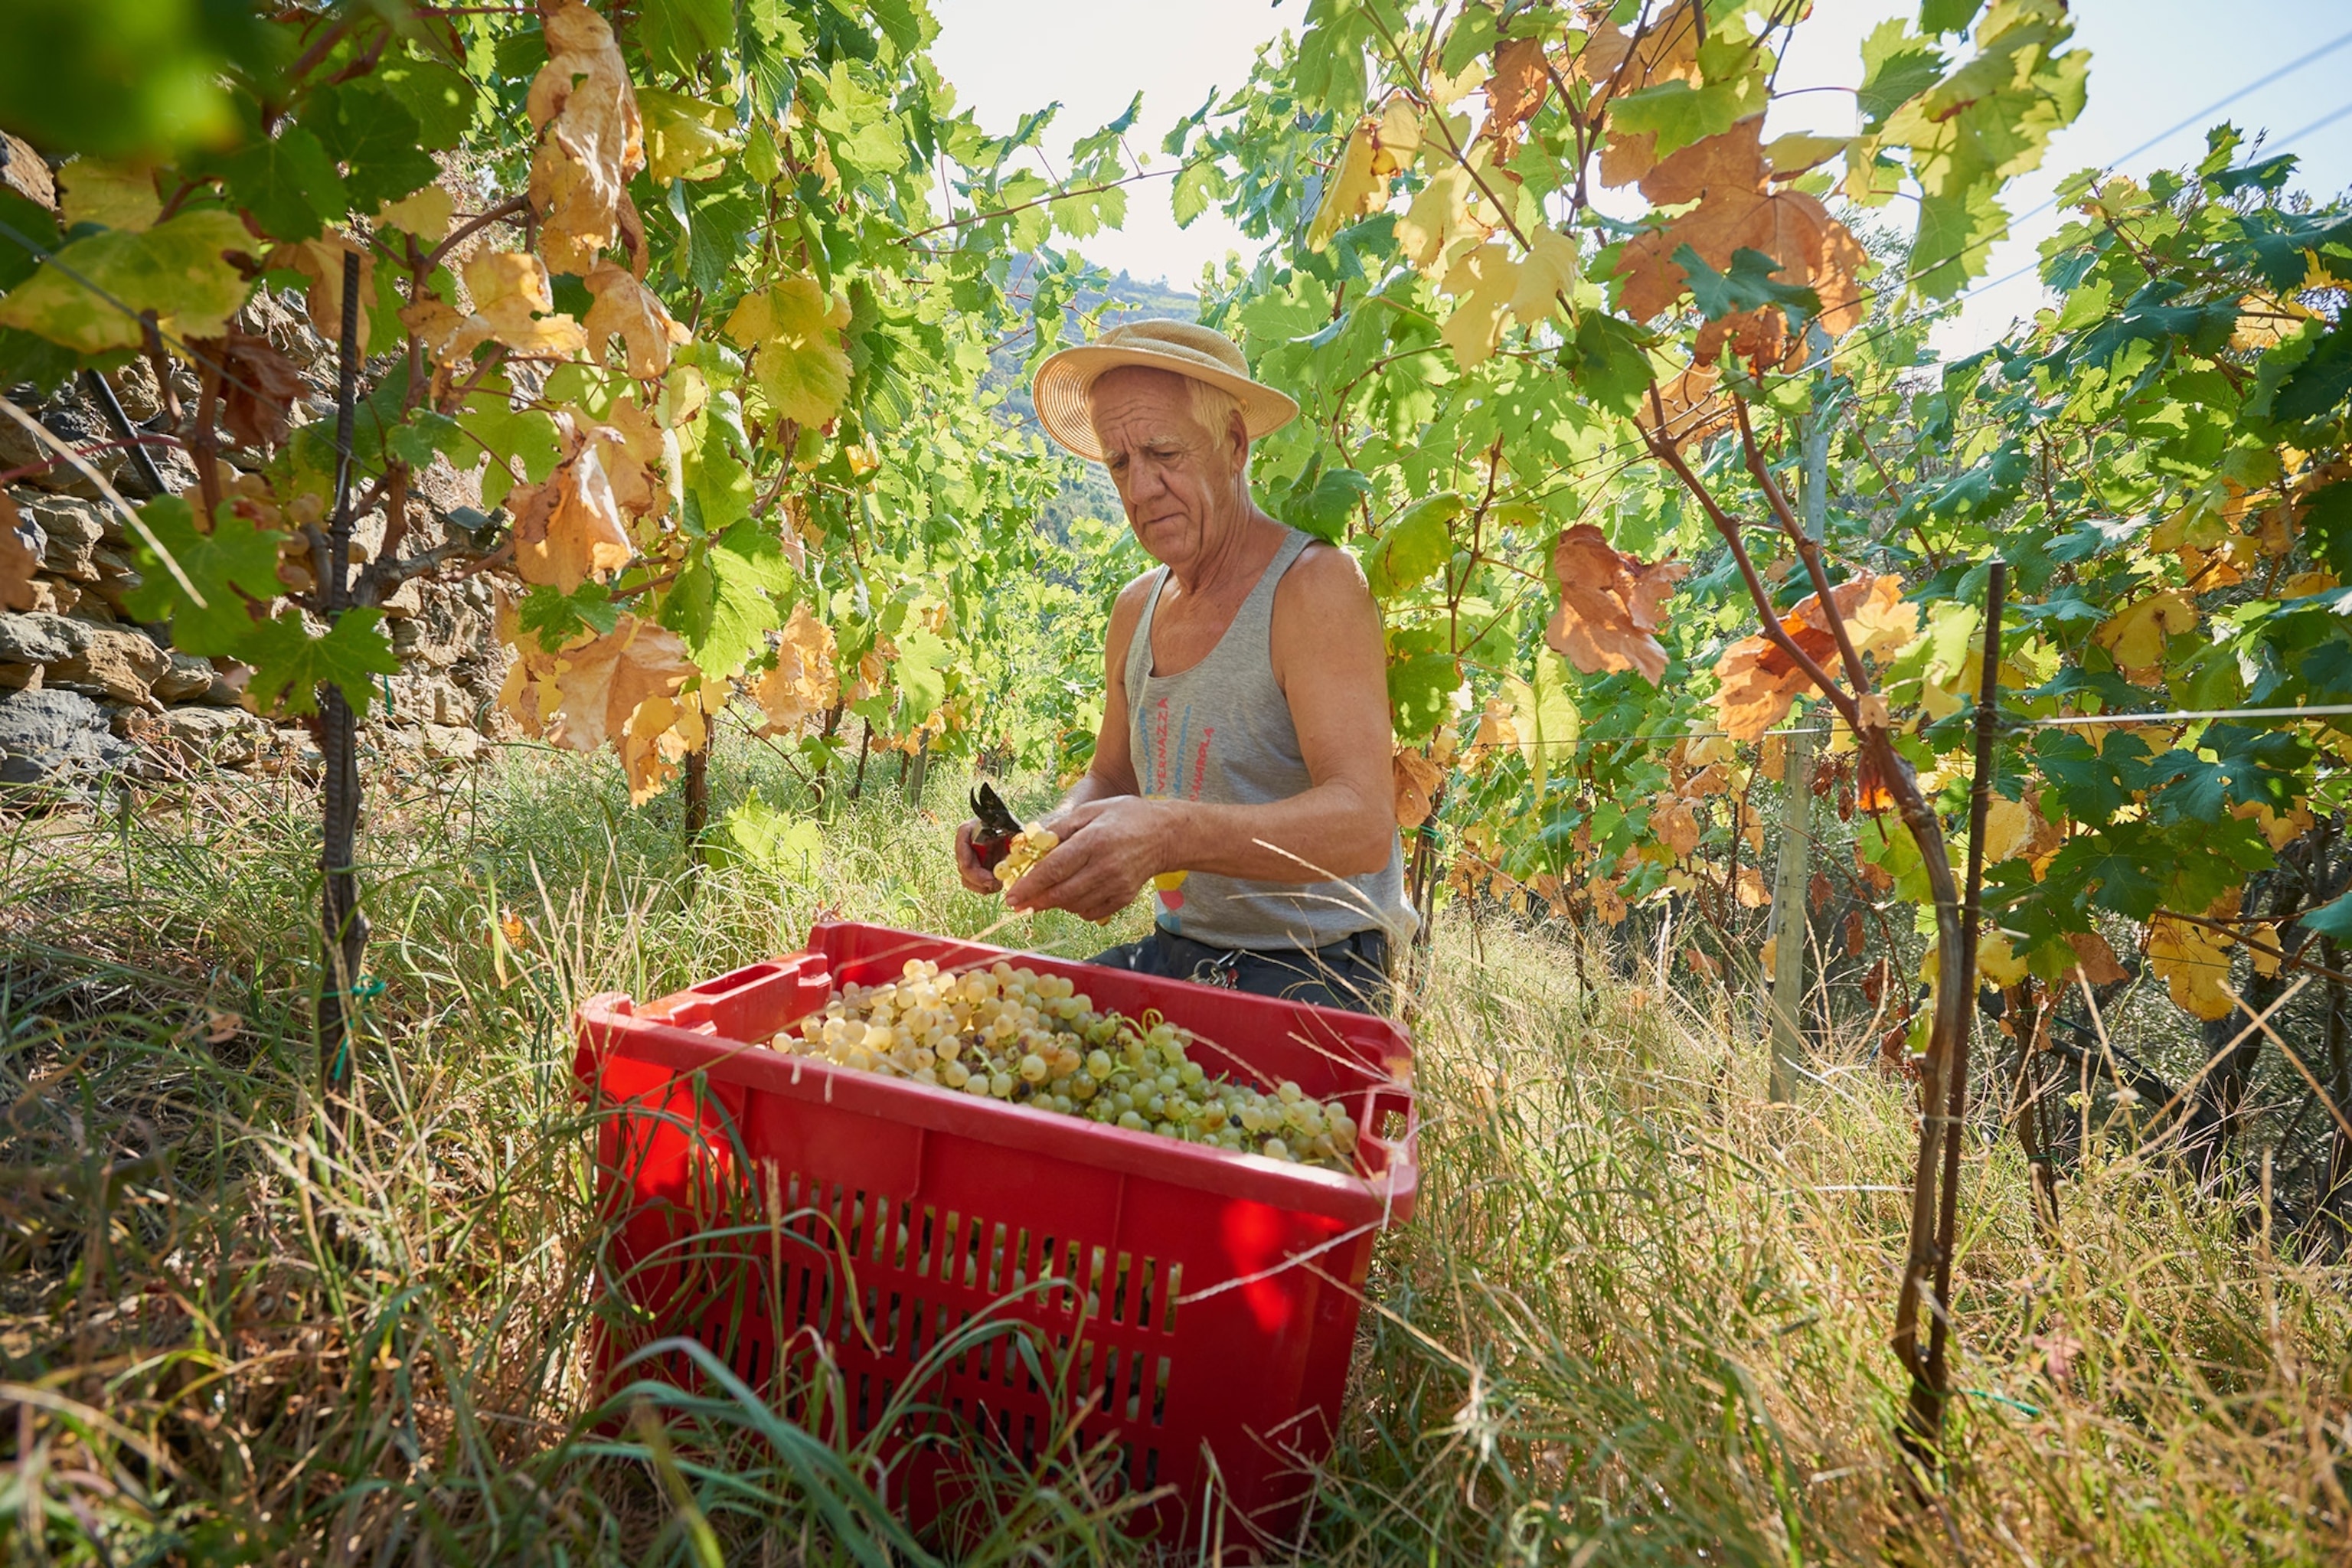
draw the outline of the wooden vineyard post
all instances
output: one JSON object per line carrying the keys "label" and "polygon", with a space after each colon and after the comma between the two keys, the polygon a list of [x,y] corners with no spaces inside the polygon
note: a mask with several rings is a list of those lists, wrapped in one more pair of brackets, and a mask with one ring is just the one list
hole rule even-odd
{"label": "wooden vineyard post", "polygon": [[[1782,811],[1768,939],[1773,959],[1769,982],[1771,1065],[1769,1096],[1774,1103],[1793,1100],[1802,1073],[1803,1037],[1801,1024],[1810,922],[1807,914],[1815,737],[1807,730],[1786,737]],[[1826,465],[1830,420],[1819,413],[1806,423],[1801,439],[1802,489],[1800,497],[1806,535],[1817,544],[1823,537],[1826,509]]]}
{"label": "wooden vineyard post", "polygon": [[1769,992],[1771,1061],[1769,1099],[1778,1104],[1793,1100],[1801,1077],[1803,1050],[1802,1012],[1806,983],[1805,967],[1810,925],[1806,908],[1815,737],[1808,731],[1787,736],[1782,784],[1784,794],[1768,939],[1772,956]]}
{"label": "wooden vineyard post", "polygon": [[698,879],[706,859],[706,838],[709,816],[709,764],[716,736],[716,727],[707,727],[702,743],[688,752],[684,760],[682,832],[689,889]]}

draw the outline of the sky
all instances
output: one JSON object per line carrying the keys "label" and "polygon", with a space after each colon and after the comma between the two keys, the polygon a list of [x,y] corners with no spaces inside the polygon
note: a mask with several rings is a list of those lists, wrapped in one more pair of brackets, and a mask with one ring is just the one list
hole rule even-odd
{"label": "sky", "polygon": [[[2092,51],[2088,105],[2075,123],[2056,135],[2042,169],[2011,184],[2006,203],[2016,221],[2012,237],[1989,252],[1986,279],[2032,268],[2035,244],[2064,221],[2056,209],[2033,214],[2066,174],[2121,159],[2120,172],[2136,174],[2195,160],[2207,125],[2226,117],[2249,132],[2262,128],[2304,160],[2294,184],[2321,195],[2352,188],[2352,2],[2325,0],[2075,0],[2076,44]],[[1140,88],[1144,112],[1129,145],[1154,169],[1174,167],[1157,149],[1170,124],[1245,79],[1260,44],[1300,25],[1306,0],[931,0],[941,29],[933,58],[989,132],[1009,132],[1020,115],[1057,100],[1062,106],[1047,143],[1059,155],[1071,139],[1116,117]],[[1130,185],[1124,229],[1094,237],[1079,247],[1092,260],[1139,278],[1193,288],[1203,266],[1256,247],[1213,210],[1179,230],[1168,209],[1169,180],[1153,178]],[[1860,77],[1859,40],[1882,20],[1916,9],[1902,0],[1819,0],[1781,70],[1780,88],[1853,86]],[[1936,338],[1944,352],[1961,354],[1985,345],[2041,303],[2039,282],[2030,272],[1977,290]],[[1775,104],[1769,133],[1798,129],[1848,135],[1855,129],[1846,94],[1818,91]],[[2200,110],[2341,38],[2342,43],[2218,110]]]}

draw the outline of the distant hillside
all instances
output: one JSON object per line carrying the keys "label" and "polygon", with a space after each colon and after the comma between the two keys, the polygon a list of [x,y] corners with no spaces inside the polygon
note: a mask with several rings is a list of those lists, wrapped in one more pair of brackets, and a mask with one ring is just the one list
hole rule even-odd
{"label": "distant hillside", "polygon": [[[1160,284],[1137,281],[1123,270],[1099,287],[1078,289],[1066,310],[1061,341],[1065,345],[1086,341],[1124,320],[1164,318],[1191,321],[1198,320],[1199,296]],[[1011,394],[1006,407],[1025,425],[1034,420],[1024,363],[1034,343],[1025,336],[999,347],[992,356],[991,384],[1006,386]],[[1097,324],[1089,331],[1089,319]]]}
{"label": "distant hillside", "polygon": [[[1199,301],[1197,294],[1135,279],[1123,270],[1098,286],[1077,289],[1065,311],[1062,343],[1082,342],[1124,320],[1163,318],[1190,321],[1198,320]],[[1080,515],[1117,521],[1122,512],[1116,492],[1101,468],[1088,464],[1045,510],[1045,526],[1056,540],[1067,543],[1070,521]],[[995,350],[986,384],[1007,390],[1006,411],[1024,426],[1035,428],[1034,411],[1030,396],[1027,358],[1034,345],[1027,336]]]}

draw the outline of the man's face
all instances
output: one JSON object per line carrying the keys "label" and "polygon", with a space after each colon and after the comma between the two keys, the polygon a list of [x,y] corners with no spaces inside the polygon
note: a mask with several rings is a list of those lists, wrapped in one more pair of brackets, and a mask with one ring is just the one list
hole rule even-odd
{"label": "man's face", "polygon": [[1234,510],[1242,451],[1230,432],[1207,427],[1193,413],[1189,381],[1175,373],[1129,365],[1105,374],[1092,384],[1091,418],[1108,470],[1139,542],[1154,559],[1178,566],[1199,556],[1212,543],[1212,530]]}

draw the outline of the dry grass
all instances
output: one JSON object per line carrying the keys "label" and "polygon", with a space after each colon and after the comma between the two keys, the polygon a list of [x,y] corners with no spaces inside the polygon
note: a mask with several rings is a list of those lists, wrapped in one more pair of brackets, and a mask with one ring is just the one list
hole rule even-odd
{"label": "dry grass", "polygon": [[[993,908],[950,889],[938,826],[887,792],[832,823],[816,864],[724,866],[688,899],[674,815],[628,812],[606,773],[523,752],[486,778],[422,784],[372,820],[375,1049],[363,1134],[332,1153],[305,1085],[314,882],[306,800],[270,785],[160,804],[132,823],[66,812],[16,826],[0,903],[0,1358],[15,1419],[0,1423],[0,1534],[16,1560],[67,1562],[806,1562],[908,1560],[911,1543],[870,1504],[853,1445],[784,1429],[755,1404],[669,1394],[673,1428],[590,1407],[581,1351],[604,1292],[564,1020],[584,989],[656,994],[789,942],[817,909],[964,934],[986,929]],[[1904,1509],[1889,1435],[1901,1395],[1887,1337],[1914,1128],[1902,1085],[1832,1063],[1802,1109],[1766,1105],[1762,1045],[1723,1003],[1620,982],[1584,994],[1557,939],[1451,921],[1418,1022],[1425,1121],[1422,1210],[1377,1258],[1349,1418],[1316,1502],[1306,1561],[1416,1563],[1710,1562],[2311,1563],[2341,1560],[2352,1524],[2352,1318],[2344,1278],[2271,1248],[2252,1194],[2240,1210],[2187,1197],[2161,1167],[2098,1149],[2068,1191],[2063,1243],[2035,1237],[2013,1143],[1989,1139],[1966,1171],[1951,1472],[1931,1516]],[[1009,1515],[964,1561],[1111,1562],[1133,1557],[1095,1506],[1045,1502]],[[1065,921],[997,935],[1079,952],[1102,934]],[[789,800],[755,753],[718,781],[722,803],[756,784]]]}

